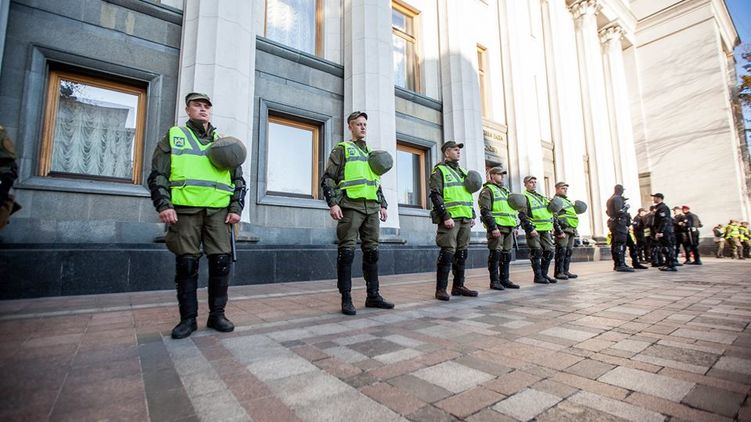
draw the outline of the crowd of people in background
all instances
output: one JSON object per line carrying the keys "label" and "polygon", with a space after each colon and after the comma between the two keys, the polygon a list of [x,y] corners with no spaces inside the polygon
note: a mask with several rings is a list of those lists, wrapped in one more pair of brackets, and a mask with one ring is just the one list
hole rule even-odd
{"label": "crowd of people in background", "polygon": [[713,229],[715,248],[715,258],[725,258],[725,246],[730,246],[730,256],[734,259],[742,259],[751,258],[751,230],[749,227],[749,222],[731,219],[727,225],[717,224]]}

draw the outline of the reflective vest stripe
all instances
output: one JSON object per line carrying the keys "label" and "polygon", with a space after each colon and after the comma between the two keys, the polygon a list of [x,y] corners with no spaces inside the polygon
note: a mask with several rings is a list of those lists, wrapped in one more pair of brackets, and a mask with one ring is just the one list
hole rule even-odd
{"label": "reflective vest stripe", "polygon": [[559,218],[565,222],[568,227],[576,229],[578,226],[579,220],[575,210],[572,203],[568,199],[559,196],[564,203],[563,214],[559,214]]}
{"label": "reflective vest stripe", "polygon": [[473,214],[473,199],[472,194],[467,191],[464,185],[464,178],[463,174],[467,172],[460,168],[461,175],[449,167],[443,164],[438,164],[433,171],[440,171],[442,176],[444,205],[451,218],[472,218]]}
{"label": "reflective vest stripe", "polygon": [[337,145],[342,147],[345,155],[344,172],[344,179],[338,183],[338,187],[346,192],[347,197],[351,199],[363,199],[377,201],[378,199],[377,193],[380,180],[378,176],[373,172],[368,163],[368,156],[369,150],[362,151],[354,142],[342,142]]}
{"label": "reflective vest stripe", "polygon": [[494,218],[496,225],[504,227],[513,227],[517,225],[517,217],[518,213],[509,206],[508,201],[508,191],[500,188],[494,184],[490,183],[486,183],[486,185],[491,192],[493,201],[492,205],[491,214]]}
{"label": "reflective vest stripe", "polygon": [[206,187],[210,187],[230,192],[234,192],[233,186],[221,183],[202,180],[184,179],[178,181],[170,182],[170,187],[196,186]]}

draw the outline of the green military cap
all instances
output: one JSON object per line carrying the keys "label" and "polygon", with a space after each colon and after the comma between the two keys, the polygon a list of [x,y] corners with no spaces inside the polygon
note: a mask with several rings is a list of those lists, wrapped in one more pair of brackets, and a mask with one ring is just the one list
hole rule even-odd
{"label": "green military cap", "polygon": [[497,166],[490,168],[488,171],[489,174],[500,174],[504,175],[507,174],[507,171],[502,168],[504,167],[500,166]]}
{"label": "green military cap", "polygon": [[187,94],[185,98],[185,102],[186,106],[188,105],[190,101],[201,100],[207,101],[209,105],[212,106],[211,100],[207,94],[200,93],[194,92],[190,92],[192,93]]}
{"label": "green military cap", "polygon": [[465,147],[463,143],[458,143],[455,141],[451,140],[446,142],[441,146],[441,151],[445,153],[445,150],[449,148],[453,148],[457,147],[461,149],[461,148]]}
{"label": "green military cap", "polygon": [[532,175],[524,177],[523,182],[525,184],[531,180],[537,180],[535,176],[530,176]]}
{"label": "green military cap", "polygon": [[358,111],[354,111],[356,112],[352,112],[347,118],[347,121],[348,125],[352,120],[354,120],[362,116],[363,117],[367,120],[368,119],[368,115],[364,112]]}
{"label": "green military cap", "polygon": [[570,186],[567,183],[563,182],[559,182],[555,184],[555,188],[566,187]]}

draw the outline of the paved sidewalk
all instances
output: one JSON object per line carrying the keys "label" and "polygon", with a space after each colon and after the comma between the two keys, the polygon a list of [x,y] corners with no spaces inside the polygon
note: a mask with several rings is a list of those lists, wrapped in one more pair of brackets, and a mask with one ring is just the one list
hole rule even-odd
{"label": "paved sidewalk", "polygon": [[381,292],[398,307],[391,311],[364,309],[363,280],[355,280],[358,316],[348,318],[339,313],[339,296],[332,281],[232,287],[227,312],[238,328],[230,335],[205,329],[206,291],[200,291],[199,330],[188,339],[175,341],[168,336],[178,317],[173,291],[8,301],[0,302],[0,420],[298,421],[445,421],[568,420],[572,421],[751,420],[751,262],[707,259],[704,266],[682,266],[676,274],[651,269],[631,274],[612,273],[609,262],[572,264],[580,278],[555,285],[533,285],[528,265],[514,265],[511,278],[522,286],[521,291],[488,291],[486,270],[469,270],[468,285],[481,291],[479,298],[454,298],[448,303],[433,300],[433,273],[383,277]]}

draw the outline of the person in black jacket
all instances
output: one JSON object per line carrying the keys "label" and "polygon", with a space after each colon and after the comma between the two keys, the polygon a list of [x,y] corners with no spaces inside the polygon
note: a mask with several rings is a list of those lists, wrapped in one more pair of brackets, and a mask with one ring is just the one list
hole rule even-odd
{"label": "person in black jacket", "polygon": [[627,199],[623,197],[624,187],[619,184],[614,186],[614,193],[607,201],[606,206],[606,210],[608,217],[608,227],[611,233],[611,253],[614,263],[614,270],[620,272],[634,272],[633,268],[628,266],[625,262],[626,249],[629,233],[630,217],[628,213],[629,204],[625,203]]}
{"label": "person in black jacket", "polygon": [[660,193],[651,194],[655,207],[654,226],[655,234],[655,238],[658,242],[665,259],[665,266],[658,268],[662,271],[678,271],[675,267],[675,254],[674,252],[675,238],[673,230],[673,220],[670,209],[664,202],[664,195]]}
{"label": "person in black jacket", "polygon": [[[682,206],[684,228],[685,234],[684,245],[686,256],[685,264],[702,265],[699,250],[699,228],[703,227],[701,222],[698,216],[690,211],[690,207],[686,205]],[[691,255],[694,259],[691,260]]]}

